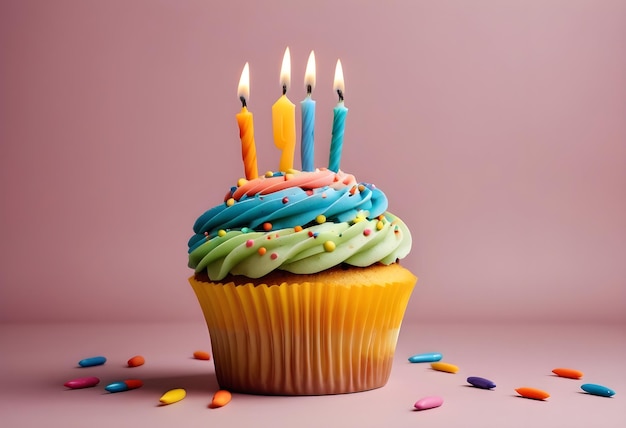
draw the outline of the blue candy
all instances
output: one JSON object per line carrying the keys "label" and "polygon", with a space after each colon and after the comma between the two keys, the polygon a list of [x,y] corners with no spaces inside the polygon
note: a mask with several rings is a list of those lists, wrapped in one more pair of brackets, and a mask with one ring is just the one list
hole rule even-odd
{"label": "blue candy", "polygon": [[79,361],[78,364],[79,366],[84,367],[96,366],[104,364],[106,362],[106,358],[102,356],[97,356],[95,357],[87,358]]}
{"label": "blue candy", "polygon": [[491,389],[496,387],[495,383],[490,380],[480,377],[468,377],[466,381],[475,387],[476,387],[484,389]]}
{"label": "blue candy", "polygon": [[432,362],[436,362],[441,360],[442,358],[442,354],[440,353],[425,353],[421,354],[417,354],[412,356],[408,358],[409,362],[413,363]]}
{"label": "blue candy", "polygon": [[615,391],[607,387],[601,385],[595,384],[588,384],[590,383],[581,385],[581,388],[586,392],[590,394],[602,396],[606,397],[610,397],[614,395]]}
{"label": "blue candy", "polygon": [[110,384],[105,387],[105,390],[112,393],[127,391],[129,389],[126,383],[124,382],[115,382]]}

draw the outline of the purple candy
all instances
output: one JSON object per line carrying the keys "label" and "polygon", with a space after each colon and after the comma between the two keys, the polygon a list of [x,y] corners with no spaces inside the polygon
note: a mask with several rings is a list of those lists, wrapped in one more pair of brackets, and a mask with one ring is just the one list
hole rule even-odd
{"label": "purple candy", "polygon": [[496,387],[495,383],[494,383],[490,380],[480,377],[468,377],[466,381],[475,387],[477,387],[483,389],[491,389]]}

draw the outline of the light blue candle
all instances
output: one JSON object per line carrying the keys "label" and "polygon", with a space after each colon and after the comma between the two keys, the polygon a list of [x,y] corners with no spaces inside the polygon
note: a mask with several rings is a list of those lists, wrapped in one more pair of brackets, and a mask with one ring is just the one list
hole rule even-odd
{"label": "light blue candle", "polygon": [[304,84],[307,91],[307,97],[301,102],[302,120],[301,147],[301,159],[303,171],[314,171],[314,137],[315,115],[315,101],[310,97],[315,84],[315,59],[314,52],[311,51],[306,67]]}
{"label": "light blue candle", "polygon": [[340,60],[338,60],[335,72],[335,76],[334,89],[337,93],[339,97],[339,101],[334,110],[334,114],[331,143],[330,148],[329,165],[329,169],[335,172],[339,172],[344,136],[345,126],[345,122],[348,110],[344,105],[344,96],[343,98],[344,84],[343,73]]}

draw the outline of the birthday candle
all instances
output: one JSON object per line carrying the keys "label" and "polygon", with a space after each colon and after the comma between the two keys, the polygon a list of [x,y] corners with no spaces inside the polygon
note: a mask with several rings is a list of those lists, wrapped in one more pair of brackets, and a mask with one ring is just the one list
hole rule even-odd
{"label": "birthday candle", "polygon": [[345,122],[348,110],[344,105],[344,95],[343,95],[345,88],[342,68],[340,60],[338,60],[335,71],[334,86],[334,91],[337,92],[339,99],[338,103],[333,111],[334,115],[332,131],[332,138],[330,148],[329,165],[329,169],[335,172],[339,172],[345,128]]}
{"label": "birthday candle", "polygon": [[242,155],[244,166],[246,179],[250,180],[258,177],[257,160],[254,137],[253,114],[247,110],[247,100],[249,97],[249,65],[246,63],[242,72],[238,88],[238,95],[242,103],[242,109],[236,116],[240,132],[240,136],[242,147]]}
{"label": "birthday candle", "polygon": [[314,52],[311,51],[306,68],[304,84],[307,92],[306,98],[301,102],[302,118],[301,153],[302,171],[314,171],[314,137],[315,115],[315,101],[310,97],[315,86],[315,80],[316,76],[315,69],[315,59]]}
{"label": "birthday candle", "polygon": [[281,69],[280,82],[282,89],[282,95],[272,107],[272,114],[274,141],[276,147],[282,150],[279,166],[279,171],[287,171],[293,168],[293,162],[296,138],[295,131],[295,105],[285,96],[290,84],[290,75],[291,69],[289,48],[287,47],[284,55]]}

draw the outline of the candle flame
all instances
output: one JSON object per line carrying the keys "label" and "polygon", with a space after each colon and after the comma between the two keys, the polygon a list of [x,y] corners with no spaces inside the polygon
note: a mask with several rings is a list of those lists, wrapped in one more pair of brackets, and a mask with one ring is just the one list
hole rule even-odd
{"label": "candle flame", "polygon": [[310,87],[311,93],[314,88],[316,83],[316,67],[314,51],[311,51],[307,62],[304,82],[305,88],[308,92],[309,85]]}
{"label": "candle flame", "polygon": [[334,81],[334,85],[333,89],[335,92],[340,91],[341,95],[345,91],[345,87],[342,66],[340,61],[338,58],[335,71]]}
{"label": "candle flame", "polygon": [[238,87],[238,97],[248,101],[249,97],[249,64],[246,62],[241,75]]}
{"label": "candle flame", "polygon": [[287,47],[285,51],[282,63],[280,77],[280,84],[284,92],[289,89],[290,84],[291,72],[291,63],[289,47]]}

